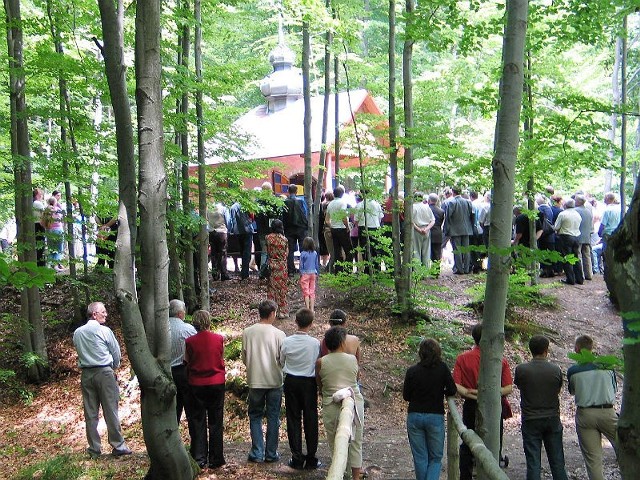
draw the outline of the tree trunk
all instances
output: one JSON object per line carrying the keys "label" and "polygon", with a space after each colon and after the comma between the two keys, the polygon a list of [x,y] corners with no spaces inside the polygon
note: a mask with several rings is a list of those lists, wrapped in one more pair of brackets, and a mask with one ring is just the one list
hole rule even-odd
{"label": "tree trunk", "polygon": [[[175,386],[172,380],[169,363],[170,350],[168,330],[168,253],[166,239],[166,214],[167,180],[164,167],[162,98],[160,44],[160,0],[139,0],[137,4],[135,58],[137,119],[139,128],[140,188],[140,236],[141,258],[139,271],[141,283],[139,305],[136,300],[133,268],[118,260],[132,247],[126,244],[130,237],[124,231],[119,246],[116,266],[117,294],[123,317],[123,330],[132,365],[139,379],[141,388],[141,414],[144,437],[151,464],[147,478],[181,480],[195,478],[192,464],[181,439],[175,414]],[[121,206],[120,213],[125,213]]]}
{"label": "tree trunk", "polygon": [[405,129],[404,170],[404,189],[405,193],[404,204],[404,248],[401,266],[396,264],[395,268],[400,268],[400,277],[395,280],[400,284],[395,288],[398,292],[398,301],[403,321],[407,321],[412,305],[410,293],[411,282],[412,242],[413,231],[412,218],[413,183],[413,155],[412,138],[414,134],[412,75],[412,60],[414,40],[410,36],[411,27],[414,21],[413,17],[416,4],[415,0],[406,0],[406,18],[405,37],[403,52],[403,66],[404,116]]}
{"label": "tree trunk", "polygon": [[[508,0],[507,5],[507,17],[503,45],[503,64],[500,88],[500,104],[496,132],[496,149],[492,163],[493,181],[489,251],[490,267],[487,276],[482,336],[480,346],[482,353],[479,380],[477,432],[497,460],[499,455],[500,439],[499,430],[501,411],[500,389],[501,383],[501,364],[504,347],[504,323],[509,274],[511,263],[509,248],[511,240],[512,215],[515,178],[515,167],[520,136],[520,121],[524,76],[524,48],[527,26],[528,0]],[[486,478],[481,468],[479,478]]]}
{"label": "tree trunk", "polygon": [[[182,209],[184,215],[191,215],[193,211],[190,195],[189,166],[189,140],[188,136],[189,100],[189,93],[186,85],[181,97],[180,104],[181,130],[179,134],[180,140],[182,167]],[[194,252],[197,247],[192,237],[192,233],[189,229],[182,234],[187,236],[185,243],[187,247],[184,252],[184,295],[188,312],[194,311],[197,305]],[[190,30],[188,21],[184,21],[180,30],[181,48],[181,65],[186,73],[189,68]],[[182,7],[185,12],[189,12],[189,0],[182,0]]]}
{"label": "tree trunk", "polygon": [[389,158],[391,183],[391,189],[389,193],[392,198],[392,251],[394,270],[394,282],[397,299],[401,297],[400,269],[402,262],[401,258],[400,231],[400,213],[396,207],[398,204],[398,188],[399,184],[398,173],[398,152],[397,139],[396,102],[396,56],[395,52],[396,36],[396,21],[395,0],[389,0],[389,33],[388,56],[389,69],[388,74],[388,81],[389,85],[388,92],[389,114],[388,113],[389,125],[389,136],[390,154]]}
{"label": "tree trunk", "polygon": [[[612,74],[612,86],[613,110],[610,119],[611,128],[609,134],[609,141],[611,142],[612,146],[609,151],[608,155],[612,165],[615,158],[616,153],[613,147],[615,140],[617,128],[617,111],[616,111],[620,104],[620,99],[621,95],[620,90],[619,77],[622,47],[622,38],[619,36],[616,41]],[[611,191],[612,185],[613,169],[608,169],[605,173],[603,194]]]}
{"label": "tree trunk", "polygon": [[[334,178],[333,187],[339,185],[340,159],[340,133],[339,110],[340,103],[339,100],[339,58],[337,54],[334,57],[334,89],[335,93],[334,100],[334,133],[335,137],[334,150]],[[338,17],[334,6],[333,13],[334,19]]]}
{"label": "tree trunk", "polygon": [[[101,50],[105,63],[105,69],[115,121],[118,164],[119,192],[121,200],[125,198],[136,199],[136,164],[131,115],[132,111],[127,89],[126,72],[126,66],[124,56],[124,0],[117,0],[117,11],[116,4],[113,0],[98,0],[100,12],[104,46]],[[135,201],[126,203],[128,227],[133,245],[137,243],[136,205]],[[132,265],[135,261],[135,249],[131,249],[130,256],[126,261]]]}
{"label": "tree trunk", "polygon": [[[302,55],[303,96],[304,106],[304,117],[303,121],[304,131],[304,194],[306,203],[308,207],[313,206],[312,191],[312,163],[311,140],[311,123],[312,119],[310,93],[310,61],[311,53],[309,23],[308,20],[303,20],[302,25],[303,48]],[[312,219],[317,213],[310,208],[308,208],[308,223],[311,227],[311,231],[307,235],[316,236],[315,228]]]}
{"label": "tree trunk", "polygon": [[196,91],[197,141],[199,211],[201,219],[198,244],[199,252],[199,272],[200,308],[210,311],[208,261],[209,237],[207,227],[207,192],[205,172],[206,168],[204,146],[204,127],[202,89],[202,57],[201,53],[202,31],[201,8],[201,0],[194,0],[195,34],[194,52],[196,80],[198,87]]}
{"label": "tree trunk", "polygon": [[[32,200],[31,156],[28,127],[28,116],[25,95],[25,80],[23,66],[23,43],[20,4],[19,0],[5,0],[4,4],[7,24],[7,38],[9,65],[9,81],[11,132],[11,152],[13,161],[14,175],[15,208],[17,227],[18,259],[21,262],[36,262],[35,220],[32,214]],[[48,360],[40,303],[40,293],[37,286],[24,288],[21,293],[21,306],[23,350],[25,354],[34,354],[33,360],[27,362],[27,374],[30,381],[40,382],[46,379],[49,373]]]}
{"label": "tree trunk", "polygon": [[[524,138],[529,141],[533,140],[533,125],[534,121],[533,117],[534,113],[533,107],[532,78],[531,51],[527,49],[526,58],[525,88],[526,111],[527,113],[524,119]],[[526,185],[527,207],[528,210],[536,210],[535,193],[535,184],[534,169],[530,167],[531,173]],[[537,260],[533,259],[528,266],[531,286],[539,284],[539,272]],[[531,218],[529,220],[529,228],[530,248],[537,251],[535,220]],[[534,159],[529,155],[525,161],[533,165]]]}
{"label": "tree trunk", "polygon": [[[321,142],[321,146],[316,187],[315,196],[313,203],[313,234],[314,242],[319,246],[319,237],[324,233],[319,231],[320,217],[320,204],[322,192],[325,182],[327,150],[328,118],[329,100],[331,89],[331,45],[333,36],[330,29],[326,29],[325,38],[324,67],[324,85],[323,108]],[[325,0],[325,7],[328,11],[330,7],[330,0]],[[336,90],[335,94],[337,98],[338,93]]]}
{"label": "tree trunk", "polygon": [[623,349],[625,370],[621,410],[618,422],[618,435],[619,441],[617,454],[622,477],[626,480],[635,479],[640,468],[640,408],[640,336],[640,184],[637,180],[632,200],[627,213],[623,218],[620,225],[610,238],[605,251],[605,259],[607,266],[605,278],[608,289],[617,300],[624,328],[624,345]]}
{"label": "tree trunk", "polygon": [[621,62],[621,103],[623,107],[623,112],[621,116],[621,136],[620,141],[621,147],[620,170],[620,197],[621,217],[624,216],[626,209],[626,190],[627,150],[627,116],[626,112],[627,104],[627,34],[627,16],[625,15],[623,19],[622,43]]}
{"label": "tree trunk", "polygon": [[[86,284],[83,289],[84,299],[80,296],[77,279],[77,266],[75,250],[75,239],[73,209],[73,204],[71,193],[69,154],[67,147],[69,141],[75,158],[79,156],[74,134],[73,123],[66,79],[61,74],[59,78],[60,116],[60,139],[63,156],[63,176],[65,189],[67,240],[67,246],[69,254],[69,261],[70,277],[75,281],[71,283],[71,293],[74,305],[74,323],[81,323],[85,317],[85,306],[89,304],[89,293]],[[64,52],[57,25],[57,19],[54,14],[51,0],[47,0],[47,11],[55,52],[62,56]],[[67,127],[63,119],[67,119],[69,135],[67,137]]]}

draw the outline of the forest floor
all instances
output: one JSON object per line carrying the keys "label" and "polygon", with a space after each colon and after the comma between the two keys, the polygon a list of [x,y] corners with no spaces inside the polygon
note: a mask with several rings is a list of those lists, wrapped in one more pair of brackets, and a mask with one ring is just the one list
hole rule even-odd
{"label": "forest floor", "polygon": [[[149,466],[140,424],[139,391],[131,386],[129,364],[125,354],[123,365],[117,372],[121,387],[120,414],[127,443],[134,452],[132,456],[115,458],[105,454],[93,461],[84,453],[86,446],[80,387],[80,376],[71,339],[71,302],[68,285],[59,282],[46,289],[43,298],[43,312],[51,335],[48,343],[52,372],[51,381],[39,387],[16,392],[30,401],[8,401],[8,392],[0,393],[0,478],[43,478],[44,469],[37,467],[57,456],[81,466],[85,479],[141,479]],[[363,353],[363,393],[370,403],[365,415],[364,466],[373,478],[414,479],[412,460],[405,429],[406,406],[401,393],[405,369],[415,361],[415,348],[408,346],[407,339],[417,332],[415,324],[402,324],[385,314],[377,299],[367,309],[356,311],[348,298],[327,288],[320,288],[312,334],[321,337],[332,309],[339,307],[349,312],[348,330],[361,338]],[[544,330],[552,339],[550,358],[565,371],[571,363],[566,354],[572,350],[575,336],[581,333],[591,334],[597,341],[597,349],[600,354],[619,353],[621,349],[621,322],[610,303],[602,276],[598,275],[581,286],[563,286],[558,278],[541,280],[552,285],[544,292],[557,298],[556,308],[517,309],[514,316]],[[203,471],[198,479],[318,479],[326,477],[330,456],[322,428],[318,455],[323,465],[319,470],[300,473],[286,466],[289,455],[284,418],[280,434],[281,462],[273,464],[247,464],[249,433],[245,402],[228,391],[225,406],[225,455],[227,464],[220,469]],[[428,311],[433,320],[428,331],[442,342],[447,336],[456,335],[471,344],[469,329],[479,318],[468,305],[471,299],[467,289],[480,281],[481,276],[458,276],[445,269],[438,280],[428,280],[432,295],[443,301]],[[248,281],[212,282],[211,312],[219,321],[212,329],[225,332],[229,340],[237,338],[245,327],[257,320],[256,305],[266,294],[266,283],[252,276]],[[511,460],[505,472],[510,479],[525,479],[526,468],[520,433],[519,393],[515,388],[510,400],[515,416],[505,422],[503,453]],[[587,478],[574,427],[575,405],[565,387],[560,395],[567,471],[571,480]],[[0,317],[0,365],[4,368],[18,357],[15,332],[6,315]],[[120,318],[106,279],[93,282],[92,300],[103,299],[109,312],[108,325],[116,332],[125,350],[120,331]],[[510,335],[504,351],[512,367],[528,358],[525,336]],[[11,314],[19,312],[19,294],[6,288],[0,296],[0,311]],[[613,449],[605,440],[605,477],[609,480],[620,479]],[[292,283],[289,290],[291,312],[303,305],[298,286]],[[290,335],[294,330],[293,318],[277,321],[276,325]],[[244,368],[240,361],[228,361],[227,373],[241,373]],[[101,421],[104,451],[109,452],[104,425]],[[544,479],[551,477],[543,454]],[[181,432],[187,442],[186,421],[183,416]],[[444,467],[441,478],[447,478]],[[616,407],[620,406],[620,391]]]}

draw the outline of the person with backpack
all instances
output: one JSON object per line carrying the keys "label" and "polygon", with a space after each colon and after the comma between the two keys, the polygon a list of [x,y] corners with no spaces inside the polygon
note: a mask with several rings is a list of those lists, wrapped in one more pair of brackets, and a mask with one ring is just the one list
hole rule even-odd
{"label": "person with backpack", "polygon": [[296,250],[302,251],[302,243],[307,235],[308,229],[308,209],[307,204],[304,198],[297,196],[298,186],[294,184],[288,186],[289,196],[285,201],[283,217],[284,232],[288,242],[288,250],[287,263],[288,275],[291,276],[296,273],[294,258],[294,254]]}

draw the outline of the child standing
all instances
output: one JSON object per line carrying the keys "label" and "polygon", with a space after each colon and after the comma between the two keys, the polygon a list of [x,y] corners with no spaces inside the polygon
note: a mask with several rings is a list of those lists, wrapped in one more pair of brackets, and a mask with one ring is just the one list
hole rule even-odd
{"label": "child standing", "polygon": [[319,257],[315,247],[314,239],[310,237],[306,237],[303,241],[302,247],[302,251],[300,255],[300,285],[304,299],[305,307],[309,309],[313,312],[315,301],[316,278],[319,273]]}

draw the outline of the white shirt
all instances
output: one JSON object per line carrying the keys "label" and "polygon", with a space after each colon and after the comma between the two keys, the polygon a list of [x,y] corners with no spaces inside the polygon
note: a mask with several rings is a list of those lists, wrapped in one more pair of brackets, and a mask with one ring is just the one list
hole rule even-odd
{"label": "white shirt", "polygon": [[110,366],[115,369],[120,365],[121,357],[121,353],[119,345],[116,338],[111,329],[101,324],[96,320],[90,319],[86,324],[76,329],[73,335],[73,342],[76,348],[78,356],[78,364],[80,368],[104,366]]}
{"label": "white shirt", "polygon": [[185,339],[196,334],[197,332],[193,326],[176,317],[169,317],[170,345],[170,366],[173,367],[179,366],[183,364],[185,348]]}
{"label": "white shirt", "polygon": [[435,218],[431,209],[427,203],[420,202],[413,204],[412,212],[413,218],[413,223],[416,227],[421,228],[425,227],[431,223],[435,222]]}
{"label": "white shirt", "polygon": [[298,332],[286,338],[282,344],[279,362],[282,367],[285,374],[304,377],[315,377],[315,363],[319,356],[320,352],[320,342],[316,339],[303,332]]}
{"label": "white shirt", "polygon": [[331,228],[340,229],[345,229],[347,228],[343,221],[348,215],[348,205],[347,200],[342,197],[340,198],[336,198],[329,203],[327,207],[327,215],[329,216],[330,224]]}
{"label": "white shirt", "polygon": [[580,225],[582,221],[582,218],[578,212],[573,208],[567,208],[559,213],[555,223],[554,228],[559,235],[568,235],[578,237],[580,236]]}
{"label": "white shirt", "polygon": [[368,200],[366,202],[366,215],[365,212],[365,201],[356,204],[354,211],[354,218],[359,227],[365,227],[365,219],[367,228],[380,228],[380,222],[384,214],[380,205],[376,200]]}

